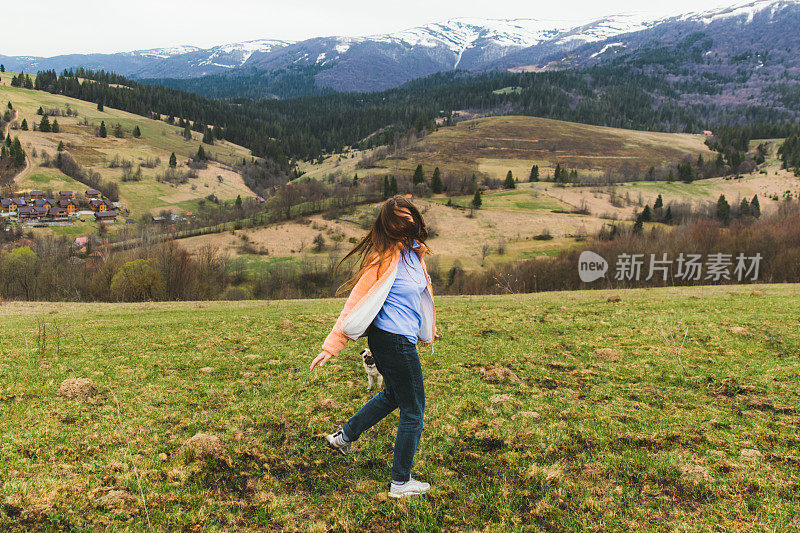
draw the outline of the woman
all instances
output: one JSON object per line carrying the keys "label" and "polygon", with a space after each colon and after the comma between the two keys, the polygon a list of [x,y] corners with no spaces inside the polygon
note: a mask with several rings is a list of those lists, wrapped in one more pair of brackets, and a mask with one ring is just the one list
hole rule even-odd
{"label": "woman", "polygon": [[325,437],[329,446],[345,455],[350,452],[352,443],[365,431],[396,409],[401,409],[395,443],[389,495],[396,498],[424,494],[431,487],[410,477],[413,460],[422,433],[425,398],[422,371],[416,345],[418,341],[425,345],[431,344],[436,336],[435,315],[431,284],[423,257],[429,251],[425,245],[427,230],[421,215],[411,201],[400,195],[385,201],[371,230],[342,261],[358,253],[362,258],[361,266],[351,280],[342,287],[353,289],[336,323],[323,344],[323,351],[311,362],[311,371],[339,353],[348,340],[356,340],[365,334],[377,368],[384,378],[385,388],[369,401],[337,431]]}

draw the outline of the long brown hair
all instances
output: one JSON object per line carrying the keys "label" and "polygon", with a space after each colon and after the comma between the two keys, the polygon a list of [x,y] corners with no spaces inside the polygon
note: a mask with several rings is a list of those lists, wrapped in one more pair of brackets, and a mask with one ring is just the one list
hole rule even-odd
{"label": "long brown hair", "polygon": [[[398,248],[406,247],[411,248],[414,240],[424,245],[428,237],[428,232],[423,218],[416,206],[408,199],[401,195],[396,195],[384,201],[372,228],[353,249],[344,256],[337,266],[337,270],[350,256],[361,255],[361,265],[355,274],[337,290],[336,295],[353,287],[364,273],[366,269],[377,261],[379,266],[393,254]],[[413,218],[413,222],[397,214],[396,210],[407,209]]]}

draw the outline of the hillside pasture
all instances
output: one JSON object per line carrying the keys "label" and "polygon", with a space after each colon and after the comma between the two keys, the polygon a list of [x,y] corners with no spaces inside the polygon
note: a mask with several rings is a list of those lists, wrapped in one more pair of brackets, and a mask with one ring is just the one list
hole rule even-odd
{"label": "hillside pasture", "polygon": [[[231,165],[251,156],[250,151],[225,141],[217,141],[213,146],[203,145],[207,153],[217,160],[209,162],[209,167],[198,171],[199,176],[184,183],[159,182],[156,178],[166,170],[170,154],[174,152],[179,160],[179,171],[186,171],[185,161],[195,155],[202,140],[201,133],[193,132],[191,142],[184,139],[182,129],[165,123],[107,107],[101,113],[95,104],[45,92],[10,87],[6,82],[0,86],[0,102],[10,101],[17,111],[16,126],[26,118],[30,131],[12,130],[12,136],[19,137],[34,166],[29,176],[17,184],[22,191],[32,187],[57,190],[66,186],[71,190],[84,191],[85,186],[77,184],[57,170],[40,166],[42,152],[55,157],[58,143],[63,142],[67,151],[86,169],[98,172],[105,180],[119,183],[121,201],[134,216],[166,210],[177,212],[195,209],[197,201],[212,194],[223,200],[235,199],[238,195],[252,198],[255,194],[245,185],[240,175],[230,169]],[[50,117],[50,122],[57,118],[61,133],[44,133],[31,131],[41,118],[37,113],[39,107],[65,112],[69,107],[79,115]],[[143,168],[141,181],[121,182],[122,168],[108,168],[115,158],[132,162],[135,170],[139,164],[158,159],[160,163],[154,168]],[[95,133],[101,122],[105,122],[108,136],[102,139]],[[114,128],[118,124],[122,127],[124,138],[114,137]],[[133,129],[138,126],[142,137],[133,138]],[[0,76],[5,81],[11,77],[12,73],[4,73]],[[34,149],[39,157],[30,157]]]}
{"label": "hillside pasture", "polygon": [[438,129],[404,150],[378,162],[372,172],[386,171],[411,173],[419,163],[430,173],[436,165],[443,171],[459,173],[479,172],[492,178],[503,179],[510,169],[519,180],[527,180],[533,163],[539,165],[541,177],[551,176],[556,165],[579,170],[584,175],[602,176],[607,172],[614,174],[637,171],[643,173],[651,166],[656,167],[679,163],[687,156],[696,159],[699,154],[707,158],[714,154],[704,145],[704,136],[637,131],[566,122],[535,117],[504,116],[477,119],[460,122],[453,126]]}
{"label": "hillside pasture", "polygon": [[[629,531],[791,531],[800,529],[798,430],[800,423],[800,334],[800,285],[757,285],[437,298],[440,339],[434,351],[419,348],[427,385],[425,427],[413,474],[433,485],[429,496],[407,501],[387,499],[388,473],[397,418],[395,413],[362,436],[346,459],[327,449],[322,438],[370,398],[358,353],[366,341],[351,344],[337,359],[310,375],[308,366],[340,310],[343,300],[119,304],[31,303],[4,302],[0,307],[5,342],[0,345],[0,447],[0,528],[14,532],[32,529],[342,530]],[[200,440],[209,444],[207,455],[189,448]]]}

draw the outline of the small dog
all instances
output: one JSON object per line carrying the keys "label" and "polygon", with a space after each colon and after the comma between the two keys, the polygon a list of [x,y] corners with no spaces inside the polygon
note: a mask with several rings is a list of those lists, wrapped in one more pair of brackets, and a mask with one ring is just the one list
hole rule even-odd
{"label": "small dog", "polygon": [[374,358],[368,347],[361,352],[362,364],[368,378],[368,385],[367,390],[371,390],[373,386],[375,378],[377,378],[377,385],[379,390],[383,387],[383,377],[377,369]]}

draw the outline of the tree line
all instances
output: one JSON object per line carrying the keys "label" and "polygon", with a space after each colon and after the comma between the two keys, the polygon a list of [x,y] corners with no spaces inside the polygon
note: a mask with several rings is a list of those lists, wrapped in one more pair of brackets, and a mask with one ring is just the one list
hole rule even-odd
{"label": "tree line", "polygon": [[[410,129],[434,129],[434,118],[444,116],[449,119],[453,110],[467,109],[477,114],[520,114],[615,127],[657,131],[698,132],[710,127],[741,124],[772,124],[781,129],[795,120],[798,110],[780,109],[756,103],[735,108],[719,105],[681,104],[676,86],[665,77],[645,74],[627,65],[610,65],[577,70],[534,73],[493,72],[476,75],[457,71],[437,74],[411,82],[401,88],[375,93],[341,93],[307,96],[283,100],[238,98],[229,100],[216,100],[162,86],[141,84],[113,74],[82,69],[65,71],[58,75],[53,71],[40,72],[35,81],[35,88],[107,105],[149,117],[171,117],[218,128],[225,139],[252,149],[255,155],[271,159],[286,167],[291,160],[310,160],[324,153],[338,152],[349,146],[368,147],[387,144]],[[711,90],[700,82],[695,87],[683,80],[680,90],[701,92]],[[497,91],[509,86],[518,87],[518,91]]]}

